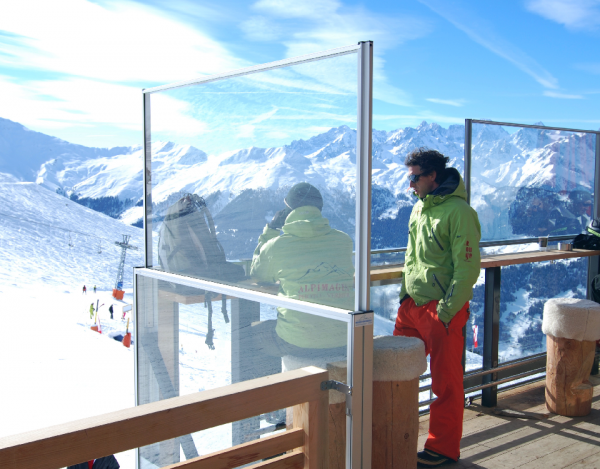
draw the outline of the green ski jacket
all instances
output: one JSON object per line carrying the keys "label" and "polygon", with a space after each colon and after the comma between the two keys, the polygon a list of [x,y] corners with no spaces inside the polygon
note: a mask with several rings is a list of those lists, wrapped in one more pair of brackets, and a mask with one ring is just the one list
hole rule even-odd
{"label": "green ski jacket", "polygon": [[[354,243],[347,234],[331,228],[327,219],[322,216],[318,208],[311,206],[302,206],[292,211],[288,216],[282,229],[283,235],[277,230],[265,227],[253,256],[250,275],[260,281],[281,283],[278,295],[345,309],[352,312],[354,304],[354,270],[352,252]],[[284,340],[299,347],[308,348],[331,348],[343,346],[347,343],[347,327],[346,323],[316,316],[285,308],[279,306],[276,332]]]}
{"label": "green ski jacket", "polygon": [[409,236],[404,269],[402,275],[401,299],[409,295],[419,307],[433,300],[440,300],[437,307],[438,316],[441,321],[450,322],[455,315],[473,295],[473,287],[480,273],[480,259],[479,244],[481,232],[477,214],[467,203],[464,182],[456,169],[448,167],[446,180],[434,191],[415,203],[409,221]]}

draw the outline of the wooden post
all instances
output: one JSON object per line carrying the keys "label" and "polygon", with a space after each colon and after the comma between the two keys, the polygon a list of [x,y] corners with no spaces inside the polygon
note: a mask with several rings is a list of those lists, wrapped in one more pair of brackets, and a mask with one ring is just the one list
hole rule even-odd
{"label": "wooden post", "polygon": [[419,380],[416,378],[410,381],[401,381],[373,382],[373,435],[372,468],[383,469],[414,469],[417,464],[417,451],[419,420],[418,409]]}
{"label": "wooden post", "polygon": [[328,398],[328,392],[322,392],[318,399],[301,404],[293,406],[293,416],[294,428],[303,428],[305,433],[304,440],[303,452],[305,456],[304,463],[304,469],[328,469],[327,455],[329,443],[329,435],[327,430]]}
{"label": "wooden post", "polygon": [[549,411],[560,415],[572,417],[588,415],[591,411],[591,402],[593,394],[593,389],[589,381],[589,376],[594,358],[596,344],[595,341],[579,341],[571,339],[559,338],[547,335],[547,364],[546,387],[546,405]]}

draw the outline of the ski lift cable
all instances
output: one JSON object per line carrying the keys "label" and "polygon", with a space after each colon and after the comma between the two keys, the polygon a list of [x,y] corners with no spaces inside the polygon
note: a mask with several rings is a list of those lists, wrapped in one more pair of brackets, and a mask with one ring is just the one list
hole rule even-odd
{"label": "ski lift cable", "polygon": [[112,240],[88,233],[80,232],[75,230],[63,228],[58,226],[41,222],[34,221],[18,217],[0,212],[0,216],[3,216],[11,218],[33,224],[44,226],[63,231],[67,233],[72,233],[94,238],[106,241],[111,245]]}

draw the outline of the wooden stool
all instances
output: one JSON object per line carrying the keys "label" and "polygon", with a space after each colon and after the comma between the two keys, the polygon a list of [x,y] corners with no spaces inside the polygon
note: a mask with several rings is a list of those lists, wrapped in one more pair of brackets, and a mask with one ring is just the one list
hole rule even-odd
{"label": "wooden stool", "polygon": [[[420,339],[407,337],[382,336],[374,338],[373,363],[373,412],[372,469],[412,469],[416,467],[419,418],[418,412],[419,376],[426,371],[427,367],[424,344]],[[345,469],[346,428],[345,397],[342,393],[331,390],[329,399],[330,405],[329,430],[329,469]],[[345,361],[327,364],[331,379],[346,382],[347,370]]]}
{"label": "wooden stool", "polygon": [[548,300],[544,306],[542,332],[547,335],[546,396],[546,405],[549,411],[560,415],[572,417],[588,415],[591,411],[591,405],[593,390],[589,377],[595,354],[596,340],[600,338],[600,304],[587,300],[571,298],[558,298]]}

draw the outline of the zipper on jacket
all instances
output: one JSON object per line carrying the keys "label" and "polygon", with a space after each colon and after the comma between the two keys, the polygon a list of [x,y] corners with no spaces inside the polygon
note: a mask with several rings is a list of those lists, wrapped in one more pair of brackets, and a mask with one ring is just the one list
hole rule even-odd
{"label": "zipper on jacket", "polygon": [[446,299],[447,302],[451,297],[452,297],[455,284],[453,283],[449,293]]}
{"label": "zipper on jacket", "polygon": [[446,290],[442,287],[435,274],[433,274],[433,278],[434,280],[438,285],[444,294],[444,297],[446,294]]}
{"label": "zipper on jacket", "polygon": [[438,245],[443,252],[444,249],[439,241],[436,236],[433,230],[433,226],[431,229],[431,234]]}

